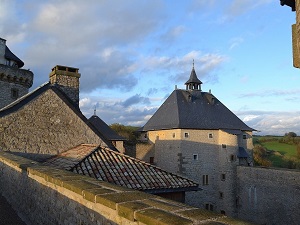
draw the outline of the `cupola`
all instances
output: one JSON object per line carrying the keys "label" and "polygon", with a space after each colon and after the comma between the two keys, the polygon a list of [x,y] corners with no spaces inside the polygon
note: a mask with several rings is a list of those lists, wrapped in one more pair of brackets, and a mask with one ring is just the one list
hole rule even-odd
{"label": "cupola", "polygon": [[185,83],[186,87],[186,90],[197,90],[201,91],[201,85],[202,83],[198,78],[195,71],[194,66],[194,59],[193,62],[193,66],[190,76],[189,80]]}

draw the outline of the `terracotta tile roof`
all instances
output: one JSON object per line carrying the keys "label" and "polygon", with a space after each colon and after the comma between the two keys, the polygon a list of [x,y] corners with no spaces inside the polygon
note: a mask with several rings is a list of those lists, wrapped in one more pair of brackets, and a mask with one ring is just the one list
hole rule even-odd
{"label": "terracotta tile roof", "polygon": [[150,164],[100,146],[82,144],[56,156],[44,164],[56,166],[81,174],[96,178],[96,179],[106,181],[121,186],[153,193],[172,191],[176,190],[181,191],[189,191],[198,189],[198,184],[188,179],[165,171],[157,167]]}

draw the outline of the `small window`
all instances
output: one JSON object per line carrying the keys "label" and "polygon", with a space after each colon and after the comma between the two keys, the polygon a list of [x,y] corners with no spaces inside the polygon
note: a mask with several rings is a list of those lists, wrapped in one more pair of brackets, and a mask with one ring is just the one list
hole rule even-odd
{"label": "small window", "polygon": [[189,137],[189,133],[186,132],[184,135],[186,139],[187,138]]}
{"label": "small window", "polygon": [[247,135],[245,134],[243,134],[243,139],[247,139]]}
{"label": "small window", "polygon": [[232,153],[230,157],[231,161],[236,161],[236,156],[233,154]]}
{"label": "small window", "polygon": [[19,97],[19,93],[18,89],[13,88],[12,90],[11,88],[11,96],[13,99],[17,99]]}
{"label": "small window", "polygon": [[226,149],[225,148],[227,147],[226,144],[222,144],[222,148]]}
{"label": "small window", "polygon": [[213,205],[211,204],[205,204],[206,211],[207,210],[213,211]]}
{"label": "small window", "polygon": [[147,138],[147,133],[145,133],[144,136],[144,138]]}
{"label": "small window", "polygon": [[198,154],[193,154],[193,160],[198,160]]}
{"label": "small window", "polygon": [[203,175],[203,185],[208,185],[209,184],[208,181],[208,175]]}
{"label": "small window", "polygon": [[175,133],[172,134],[173,138],[177,137],[176,136]]}
{"label": "small window", "polygon": [[226,178],[226,174],[221,174],[221,180],[224,181],[225,181]]}
{"label": "small window", "polygon": [[219,198],[222,199],[223,199],[224,195],[223,192],[219,192]]}
{"label": "small window", "polygon": [[211,140],[213,138],[213,134],[211,133],[210,132],[208,136]]}
{"label": "small window", "polygon": [[226,214],[224,210],[221,210],[220,213],[224,215],[226,215]]}
{"label": "small window", "polygon": [[154,157],[150,157],[149,162],[150,160],[150,164],[154,164]]}

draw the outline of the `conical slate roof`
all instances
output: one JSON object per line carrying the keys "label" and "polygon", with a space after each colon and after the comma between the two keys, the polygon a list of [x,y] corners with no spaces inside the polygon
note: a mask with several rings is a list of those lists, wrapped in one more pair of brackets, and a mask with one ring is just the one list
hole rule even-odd
{"label": "conical slate roof", "polygon": [[24,62],[17,57],[17,56],[13,54],[7,46],[6,45],[5,52],[5,58],[9,60],[12,60],[16,62],[18,66],[18,68],[20,68],[24,66]]}
{"label": "conical slate roof", "polygon": [[254,129],[250,128],[233,113],[214,96],[210,93],[191,90],[174,90],[172,93],[149,120],[142,129],[144,131],[154,130],[171,129],[223,129],[253,131]]}
{"label": "conical slate roof", "polygon": [[194,67],[193,67],[191,72],[189,80],[185,83],[187,85],[191,83],[202,84],[202,83],[198,78],[195,71]]}

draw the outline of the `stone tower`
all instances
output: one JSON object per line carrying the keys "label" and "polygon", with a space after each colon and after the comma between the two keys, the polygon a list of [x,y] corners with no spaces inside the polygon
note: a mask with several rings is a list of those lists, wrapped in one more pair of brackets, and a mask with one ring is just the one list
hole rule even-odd
{"label": "stone tower", "polygon": [[0,39],[0,109],[26,94],[28,93],[29,89],[32,85],[33,81],[33,73],[28,70],[21,69],[25,64],[15,55],[14,55],[6,45],[6,40],[1,38]]}
{"label": "stone tower", "polygon": [[76,68],[69,67],[58,65],[54,67],[49,75],[50,81],[51,84],[56,85],[77,105],[79,105],[79,79],[81,75],[78,71],[80,69]]}

